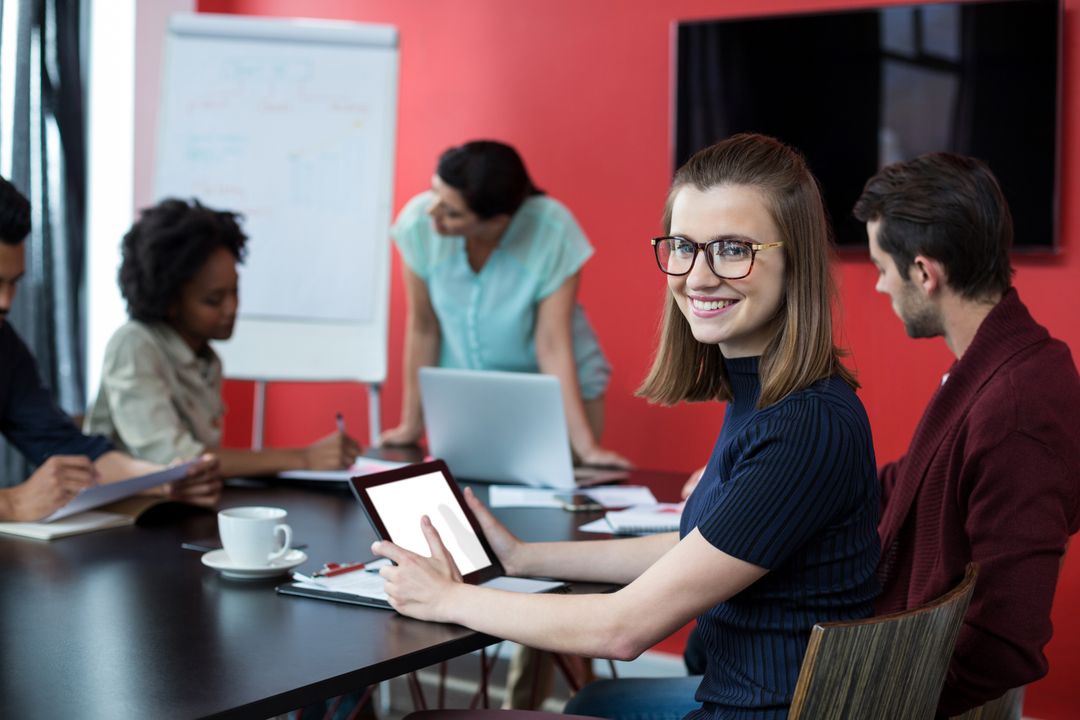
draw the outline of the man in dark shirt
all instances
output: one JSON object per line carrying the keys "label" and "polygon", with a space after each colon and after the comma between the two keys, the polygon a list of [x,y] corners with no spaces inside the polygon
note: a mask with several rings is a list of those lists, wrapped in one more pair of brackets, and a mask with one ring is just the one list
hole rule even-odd
{"label": "man in dark shirt", "polygon": [[1050,611],[1062,557],[1070,536],[1080,528],[1080,439],[1075,420],[1080,401],[1080,381],[1068,347],[1035,322],[1011,285],[1009,254],[1014,232],[1008,206],[991,171],[978,160],[947,154],[933,154],[888,166],[868,181],[853,213],[867,225],[871,257],[879,272],[876,290],[888,295],[910,338],[942,337],[956,358],[925,410],[906,455],[882,468],[881,562],[878,572],[883,587],[876,609],[884,613],[916,607],[946,592],[962,578],[967,562],[979,563],[979,577],[952,659],[938,709],[939,717],[954,716],[1045,675],[1048,667],[1043,650],[1051,635]]}
{"label": "man in dark shirt", "polygon": [[[0,433],[38,468],[21,484],[0,490],[0,521],[31,521],[41,519],[67,503],[81,490],[95,483],[107,483],[159,470],[160,466],[133,458],[116,450],[102,437],[83,435],[68,416],[60,410],[42,381],[30,351],[6,320],[18,285],[25,272],[25,239],[30,229],[30,207],[25,197],[5,179],[0,178]],[[166,487],[163,491],[168,497],[206,506],[216,505],[221,486],[216,457],[204,456],[191,469],[186,480]]]}

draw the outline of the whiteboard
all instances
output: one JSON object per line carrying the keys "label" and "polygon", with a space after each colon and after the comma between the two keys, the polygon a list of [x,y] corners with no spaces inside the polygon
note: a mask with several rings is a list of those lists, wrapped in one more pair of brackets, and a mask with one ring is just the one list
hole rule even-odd
{"label": "whiteboard", "polygon": [[229,376],[267,380],[354,380],[380,383],[386,376],[389,252],[398,72],[398,32],[391,26],[328,21],[288,20],[205,14],[173,15],[168,26],[159,121],[154,197],[195,198],[207,206],[240,212],[248,239],[246,262],[240,266],[240,306],[234,338],[216,346]]}

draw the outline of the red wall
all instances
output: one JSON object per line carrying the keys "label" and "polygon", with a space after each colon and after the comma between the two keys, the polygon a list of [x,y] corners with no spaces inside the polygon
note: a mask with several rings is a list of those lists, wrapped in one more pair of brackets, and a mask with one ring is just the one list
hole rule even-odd
{"label": "red wall", "polygon": [[[653,266],[645,240],[655,234],[671,170],[669,156],[670,33],[673,20],[878,4],[846,0],[824,3],[802,0],[671,0],[648,2],[601,0],[199,0],[200,11],[283,16],[301,15],[395,24],[401,32],[401,70],[395,208],[427,185],[438,153],[451,144],[480,136],[506,140],[520,149],[538,183],[573,209],[598,251],[584,274],[580,296],[614,365],[605,442],[643,466],[689,471],[704,462],[718,429],[722,408],[718,405],[654,408],[631,395],[649,365],[664,282]],[[865,257],[850,257],[840,261],[843,342],[864,386],[861,395],[873,424],[879,462],[903,453],[924,405],[951,359],[942,341],[908,341],[884,297],[874,294],[875,271]],[[1062,250],[1057,258],[1017,259],[1016,285],[1036,317],[1080,355],[1080,284],[1075,280],[1080,266],[1080,148],[1074,128],[1080,120],[1080,95],[1075,90],[1080,61],[1071,44],[1080,38],[1080,0],[1066,0],[1064,146],[1062,156]],[[334,413],[342,409],[354,433],[366,439],[366,401],[359,386],[311,386],[281,383],[268,389],[266,435],[268,445],[303,443],[330,432]],[[1028,714],[1047,718],[1072,717],[1080,701],[1080,622],[1068,610],[1080,600],[1080,562],[1074,552],[1065,568],[1055,610],[1056,636],[1049,649],[1052,674],[1029,690]],[[397,423],[405,300],[395,256],[391,299],[390,376],[384,388],[383,427]],[[229,444],[246,444],[250,433],[250,386],[233,382],[227,387]]]}

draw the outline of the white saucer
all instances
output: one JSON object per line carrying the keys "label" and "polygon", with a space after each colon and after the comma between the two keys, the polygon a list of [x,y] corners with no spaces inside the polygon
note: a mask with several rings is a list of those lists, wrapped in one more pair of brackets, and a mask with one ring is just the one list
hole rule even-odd
{"label": "white saucer", "polygon": [[232,561],[223,549],[217,549],[205,553],[201,559],[203,564],[221,572],[224,577],[235,579],[255,579],[273,577],[282,575],[306,561],[308,556],[302,551],[293,548],[281,558],[265,566],[244,566],[238,565]]}

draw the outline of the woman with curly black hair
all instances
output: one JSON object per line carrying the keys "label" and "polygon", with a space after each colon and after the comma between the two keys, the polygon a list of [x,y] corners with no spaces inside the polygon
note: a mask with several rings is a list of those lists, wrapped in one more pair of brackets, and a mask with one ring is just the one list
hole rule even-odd
{"label": "woman with curly black hair", "polygon": [[119,284],[131,319],[114,333],[107,346],[99,393],[86,419],[86,430],[104,435],[135,456],[162,463],[211,451],[220,458],[221,474],[226,477],[268,474],[291,469],[337,469],[349,466],[361,450],[355,439],[337,432],[301,449],[232,450],[220,448],[223,408],[221,393],[223,375],[221,361],[210,345],[210,340],[226,340],[232,335],[238,307],[238,262],[242,262],[247,239],[232,212],[212,210],[197,203],[169,198],[144,211],[123,239]]}

